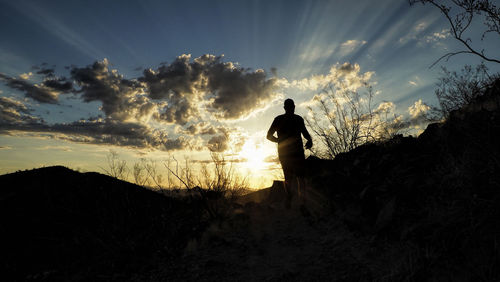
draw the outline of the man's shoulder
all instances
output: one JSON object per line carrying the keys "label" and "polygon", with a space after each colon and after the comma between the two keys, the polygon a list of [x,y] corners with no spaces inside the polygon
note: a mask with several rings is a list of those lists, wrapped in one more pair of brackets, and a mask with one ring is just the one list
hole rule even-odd
{"label": "man's shoulder", "polygon": [[276,115],[275,119],[283,119],[287,118],[298,119],[304,119],[299,115],[295,114],[289,115],[291,114],[282,114],[277,116]]}
{"label": "man's shoulder", "polygon": [[279,120],[283,120],[285,118],[285,114],[281,114],[281,115],[276,116],[274,120],[279,121]]}
{"label": "man's shoulder", "polygon": [[300,115],[294,114],[294,118],[299,120],[303,120],[303,119]]}

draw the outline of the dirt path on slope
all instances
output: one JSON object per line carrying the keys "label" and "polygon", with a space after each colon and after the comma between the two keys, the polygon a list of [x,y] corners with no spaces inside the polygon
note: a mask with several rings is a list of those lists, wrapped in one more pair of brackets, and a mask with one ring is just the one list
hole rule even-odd
{"label": "dirt path on slope", "polygon": [[356,239],[336,218],[318,220],[302,214],[296,206],[289,210],[285,209],[282,204],[261,204],[249,203],[236,211],[230,220],[210,226],[199,239],[194,239],[189,243],[181,260],[174,264],[164,268],[158,276],[162,279],[172,279],[204,281],[307,281],[314,280],[341,281],[371,281],[370,271],[362,261],[365,239]]}

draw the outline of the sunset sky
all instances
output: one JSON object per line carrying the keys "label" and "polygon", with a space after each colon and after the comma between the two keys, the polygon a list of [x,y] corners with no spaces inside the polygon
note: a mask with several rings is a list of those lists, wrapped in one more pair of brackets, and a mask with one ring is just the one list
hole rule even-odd
{"label": "sunset sky", "polygon": [[[345,79],[357,90],[361,81],[369,81],[375,90],[374,105],[389,103],[395,114],[411,118],[437,102],[433,92],[442,66],[458,71],[464,64],[477,65],[481,60],[469,55],[460,55],[429,68],[432,63],[446,52],[460,50],[461,46],[449,35],[447,22],[435,7],[419,5],[411,6],[406,0],[320,1],[118,1],[23,1],[0,0],[0,173],[51,165],[63,165],[84,171],[103,171],[109,151],[113,150],[131,165],[142,157],[159,162],[171,158],[201,162],[210,159],[208,148],[223,152],[233,159],[241,174],[249,173],[252,187],[267,187],[280,176],[275,145],[264,138],[274,117],[283,113],[283,99],[293,98],[297,106],[296,113],[305,117],[315,95],[320,94],[325,85],[335,79]],[[500,42],[487,36],[483,43],[479,39],[483,29],[480,22],[471,27],[470,36],[480,49],[496,50]],[[486,64],[492,72],[499,72],[499,66]]]}

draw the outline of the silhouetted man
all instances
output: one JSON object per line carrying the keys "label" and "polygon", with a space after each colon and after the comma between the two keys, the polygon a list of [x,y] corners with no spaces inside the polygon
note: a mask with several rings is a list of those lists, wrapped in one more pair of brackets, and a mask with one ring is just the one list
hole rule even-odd
{"label": "silhouetted man", "polygon": [[[295,106],[292,99],[286,99],[284,103],[285,114],[276,117],[268,131],[267,135],[267,139],[278,144],[278,153],[280,162],[284,173],[285,181],[285,188],[287,195],[285,206],[290,209],[292,194],[292,183],[297,178],[299,196],[304,204],[305,198],[304,168],[305,158],[301,134],[307,140],[305,148],[309,150],[312,146],[312,139],[305,126],[303,118],[298,115],[294,114]],[[273,136],[277,131],[277,137]]]}

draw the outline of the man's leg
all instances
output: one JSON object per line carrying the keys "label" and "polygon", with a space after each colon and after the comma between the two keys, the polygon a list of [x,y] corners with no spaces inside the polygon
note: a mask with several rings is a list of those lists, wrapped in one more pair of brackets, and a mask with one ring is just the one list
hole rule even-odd
{"label": "man's leg", "polygon": [[305,180],[303,176],[299,176],[301,177],[297,177],[298,187],[298,193],[300,201],[300,202],[303,206],[306,202],[307,198],[307,191],[305,183]]}
{"label": "man's leg", "polygon": [[290,209],[291,207],[291,202],[293,194],[292,189],[293,181],[294,179],[293,174],[288,168],[284,167],[283,167],[285,179],[284,185],[285,191],[285,208]]}

